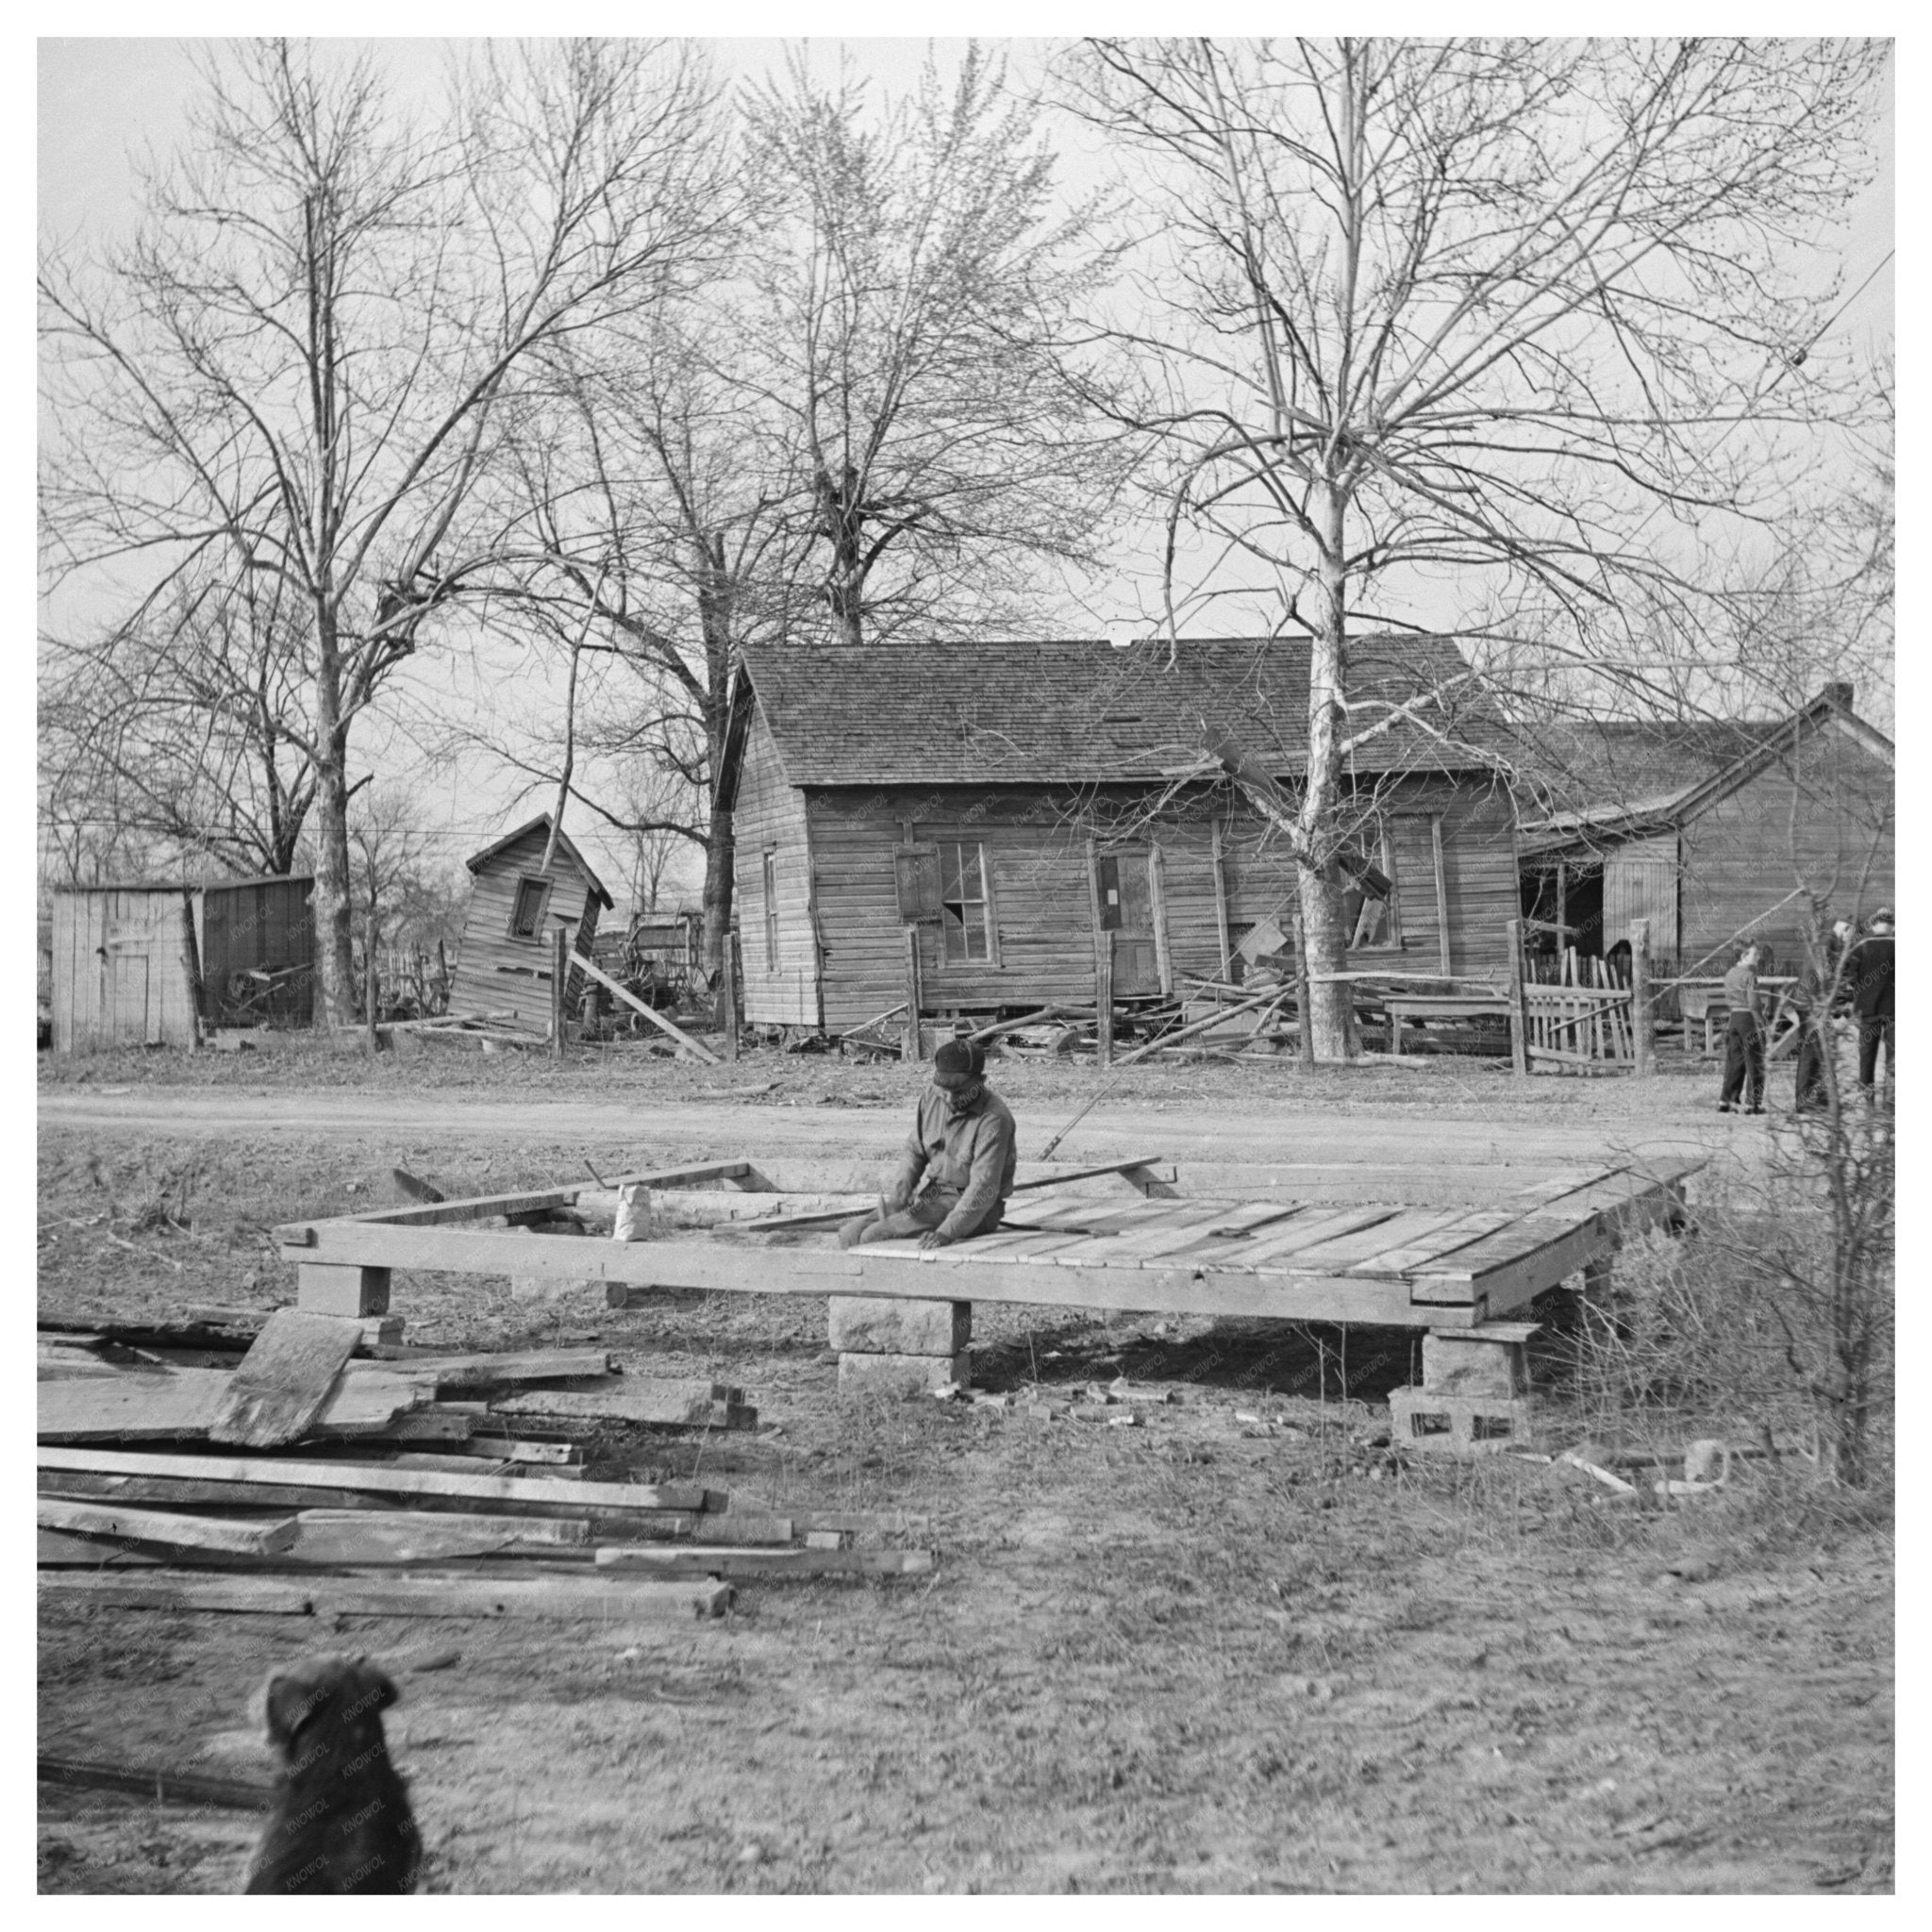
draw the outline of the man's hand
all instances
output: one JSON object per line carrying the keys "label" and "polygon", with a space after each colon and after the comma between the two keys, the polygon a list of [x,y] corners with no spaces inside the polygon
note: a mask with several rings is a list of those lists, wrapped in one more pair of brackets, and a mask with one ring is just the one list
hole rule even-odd
{"label": "man's hand", "polygon": [[923,1235],[919,1243],[920,1249],[938,1249],[953,1244],[956,1239],[940,1228],[933,1228]]}

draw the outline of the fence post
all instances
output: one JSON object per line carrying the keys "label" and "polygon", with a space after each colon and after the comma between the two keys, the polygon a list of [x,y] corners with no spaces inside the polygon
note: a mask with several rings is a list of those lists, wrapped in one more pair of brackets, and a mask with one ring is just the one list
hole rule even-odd
{"label": "fence post", "polygon": [[560,1059],[563,1056],[567,1008],[566,1002],[570,937],[564,925],[559,923],[552,931],[551,1010],[551,1051],[553,1058]]}
{"label": "fence post", "polygon": [[922,1060],[924,1057],[920,1012],[922,994],[920,962],[918,946],[919,925],[908,923],[904,928],[906,946],[906,985],[908,1012],[904,1035],[903,1058],[908,1061]]}
{"label": "fence post", "polygon": [[190,1013],[188,1046],[192,1053],[202,1044],[204,1024],[209,1018],[203,982],[193,919],[193,890],[184,889],[181,907],[182,968],[187,986]]}
{"label": "fence post", "polygon": [[1096,1046],[1097,1065],[1103,1069],[1111,1067],[1114,1048],[1113,1002],[1115,954],[1115,933],[1108,929],[1100,935],[1101,942],[1096,949]]}
{"label": "fence post", "polygon": [[1529,1072],[1527,1000],[1524,984],[1522,921],[1518,918],[1507,922],[1508,953],[1510,1012],[1509,1018],[1513,1072],[1517,1077],[1527,1077]]}
{"label": "fence post", "polygon": [[364,992],[366,1042],[368,1050],[372,1055],[379,1051],[380,1041],[378,1030],[379,972],[376,952],[378,933],[375,914],[373,908],[366,920]]}
{"label": "fence post", "polygon": [[1648,918],[1633,920],[1628,930],[1631,949],[1631,997],[1630,1019],[1636,1076],[1644,1078],[1654,1073],[1654,1026],[1651,1002]]}

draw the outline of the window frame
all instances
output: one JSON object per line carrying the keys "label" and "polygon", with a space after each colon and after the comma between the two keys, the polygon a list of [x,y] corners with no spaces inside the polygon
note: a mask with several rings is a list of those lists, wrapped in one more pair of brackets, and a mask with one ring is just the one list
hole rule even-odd
{"label": "window frame", "polygon": [[[983,838],[938,836],[940,884],[940,942],[938,966],[942,970],[999,969],[1002,964],[999,946],[997,907],[992,868]],[[962,857],[958,874],[948,872],[949,856],[971,852],[976,870],[977,898],[963,893],[956,900],[948,896],[948,887],[956,881],[963,889],[967,883]],[[957,926],[953,922],[953,906],[964,908],[978,908],[980,936],[985,950],[977,955],[972,951],[972,929],[963,912]],[[951,948],[954,932],[959,932],[965,951],[956,956]]]}
{"label": "window frame", "polygon": [[[542,874],[519,874],[516,880],[507,924],[507,932],[509,939],[529,941],[540,940],[554,888],[554,880]],[[519,924],[519,911],[525,903],[526,891],[535,888],[535,903],[527,931]]]}
{"label": "window frame", "polygon": [[[1392,824],[1385,818],[1375,821],[1374,843],[1378,856],[1372,861],[1390,879],[1390,891],[1385,901],[1374,901],[1353,879],[1344,880],[1344,908],[1353,898],[1356,909],[1349,916],[1345,948],[1351,953],[1400,953],[1406,949],[1401,912],[1402,881],[1397,867]],[[1359,927],[1363,908],[1372,902],[1386,905],[1387,934],[1382,939],[1357,942],[1355,936]],[[1361,842],[1364,857],[1371,841],[1364,839]]]}

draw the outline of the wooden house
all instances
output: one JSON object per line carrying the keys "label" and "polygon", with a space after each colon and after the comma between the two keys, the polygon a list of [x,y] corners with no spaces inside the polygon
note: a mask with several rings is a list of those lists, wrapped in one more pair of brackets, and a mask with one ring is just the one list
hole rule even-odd
{"label": "wooden house", "polygon": [[542,866],[552,821],[546,812],[527,822],[465,861],[475,878],[450,992],[449,1011],[501,1013],[522,1024],[548,1027],[554,930],[560,925],[571,931],[574,952],[591,954],[600,910],[610,911],[614,900],[566,832],[559,832],[550,868]]}
{"label": "wooden house", "polygon": [[1895,889],[1894,746],[1890,739],[1855,714],[1851,686],[1834,683],[1798,711],[1778,719],[1702,723],[1602,722],[1543,732],[1522,796],[1523,907],[1552,944],[1557,935],[1586,957],[1611,953],[1638,917],[1648,920],[1652,954],[1662,971],[1721,974],[1729,949],[1747,936],[1766,942],[1779,967],[1802,960],[1809,894],[1818,894],[1834,915],[1865,916],[1892,900]]}
{"label": "wooden house", "polygon": [[[1283,952],[1293,929],[1294,871],[1282,841],[1226,780],[1201,776],[1208,736],[1228,733],[1291,790],[1300,774],[1309,700],[1306,639],[1132,644],[1064,641],[805,647],[747,653],[737,678],[720,794],[733,814],[744,1014],[754,1024],[835,1029],[857,1025],[904,999],[916,972],[923,1012],[942,1017],[1093,1000],[1099,946],[1112,945],[1116,997],[1158,996],[1213,977],[1239,980],[1250,955]],[[1491,725],[1459,651],[1448,640],[1369,638],[1353,641],[1350,684],[1350,834],[1356,852],[1391,883],[1387,895],[1351,894],[1352,959],[1410,972],[1464,974],[1503,967],[1518,877],[1510,798],[1490,776],[1482,741]]]}
{"label": "wooden house", "polygon": [[209,882],[132,882],[56,889],[53,895],[51,1002],[55,1051],[88,1052],[126,1045],[193,1045],[198,1009],[202,1027],[261,1024],[301,1026],[310,1024],[313,1009],[315,941],[311,903],[313,877],[305,874]]}

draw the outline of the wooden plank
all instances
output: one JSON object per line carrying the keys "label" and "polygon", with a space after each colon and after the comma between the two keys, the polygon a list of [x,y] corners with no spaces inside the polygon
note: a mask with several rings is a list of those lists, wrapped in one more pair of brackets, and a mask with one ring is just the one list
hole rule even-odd
{"label": "wooden plank", "polygon": [[1299,1206],[1261,1202],[1251,1202],[1227,1207],[1206,1230],[1210,1236],[1230,1238],[1250,1235],[1262,1226],[1284,1221],[1303,1210]]}
{"label": "wooden plank", "polygon": [[146,1767],[77,1759],[56,1755],[40,1755],[37,1758],[37,1781],[73,1790],[89,1789],[125,1791],[149,1802],[217,1807],[266,1814],[275,1799],[275,1787],[267,1781],[252,1782],[179,1770],[167,1766]]}
{"label": "wooden plank", "polygon": [[578,956],[575,963],[587,976],[600,984],[670,1037],[691,1056],[706,1063],[719,1065],[719,1057],[642,1001],[639,999],[599,968],[588,957]]}
{"label": "wooden plank", "polygon": [[722,1616],[732,1599],[729,1586],[697,1579],[690,1583],[641,1582],[611,1577],[486,1579],[468,1575],[286,1577],[155,1570],[139,1574],[44,1572],[38,1578],[40,1598],[119,1607],[311,1616],[326,1620],[345,1615],[390,1615],[477,1618],[527,1617],[560,1620],[682,1622]]}
{"label": "wooden plank", "polygon": [[36,1529],[36,1559],[38,1567],[69,1566],[95,1569],[106,1567],[153,1567],[168,1560],[164,1548],[138,1549],[108,1540],[45,1529]]}
{"label": "wooden plank", "polygon": [[928,1574],[937,1568],[935,1552],[924,1550],[859,1549],[644,1548],[625,1545],[599,1547],[594,1556],[599,1572],[633,1572],[659,1576],[748,1578],[799,1576],[878,1576]]}
{"label": "wooden plank", "polygon": [[[614,1357],[609,1350],[594,1348],[555,1349],[462,1355],[425,1355],[384,1346],[376,1353],[382,1371],[434,1385],[440,1390],[522,1382],[561,1380],[608,1374],[613,1371]],[[351,1369],[352,1380],[372,1371],[359,1364]]]}
{"label": "wooden plank", "polygon": [[[677,1282],[662,1272],[667,1259],[675,1255],[684,1273],[715,1274],[723,1286],[734,1281],[770,1292],[779,1274],[770,1251],[707,1238],[703,1242],[664,1240],[622,1243],[613,1241],[533,1239],[504,1232],[367,1225],[332,1222],[315,1224],[316,1248],[285,1250],[286,1257],[360,1266],[362,1257],[387,1257],[386,1266],[572,1281],[695,1286],[696,1281]],[[858,1274],[858,1251],[797,1248],[783,1251],[783,1286],[799,1291],[843,1292],[841,1283]],[[711,1258],[702,1269],[691,1266],[700,1252]]]}
{"label": "wooden plank", "polygon": [[[37,1384],[37,1433],[44,1440],[73,1441],[125,1440],[205,1440],[215,1422],[231,1371],[183,1369],[164,1373],[127,1373],[111,1381],[92,1377]],[[315,1418],[311,1432],[351,1435],[382,1430],[399,1413],[425,1401],[426,1391],[395,1374],[372,1374],[342,1379]]]}
{"label": "wooden plank", "polygon": [[[1105,1259],[1109,1266],[1144,1265],[1202,1241],[1210,1224],[1224,1211],[1220,1204],[1174,1204],[1174,1209],[1159,1221],[1108,1237],[1095,1237],[1107,1241]],[[1064,1254],[1055,1258],[1064,1266],[1072,1257]]]}
{"label": "wooden plank", "polygon": [[227,1380],[208,1428],[209,1440],[237,1447],[270,1448],[296,1440],[321,1413],[342,1371],[363,1339],[360,1322],[285,1308],[275,1311]]}
{"label": "wooden plank", "polygon": [[1438,1228],[1399,1245],[1369,1255],[1339,1271],[1344,1274],[1366,1278],[1398,1278],[1500,1229],[1517,1218],[1517,1209],[1484,1208],[1457,1214],[1452,1211]]}
{"label": "wooden plank", "polygon": [[290,1559],[304,1564],[338,1567],[410,1563],[520,1552],[542,1552],[589,1546],[590,1530],[588,1518],[530,1518],[401,1510],[319,1509],[303,1511],[295,1521]]}
{"label": "wooden plank", "polygon": [[36,1526],[80,1535],[246,1557],[269,1557],[290,1548],[297,1539],[296,1520],[291,1517],[270,1523],[247,1523],[128,1507],[118,1505],[42,1496],[36,1501]]}
{"label": "wooden plank", "polygon": [[[41,1445],[36,1454],[41,1469],[86,1470],[117,1474],[212,1479],[491,1501],[557,1501],[556,1490],[541,1479],[399,1469],[391,1463],[350,1464],[283,1459],[166,1454]],[[587,1482],[573,1486],[568,1499],[574,1507],[649,1510],[723,1510],[727,1502],[721,1492],[694,1484],[674,1483],[652,1486]]]}
{"label": "wooden plank", "polygon": [[1283,1225],[1259,1236],[1252,1243],[1244,1242],[1230,1257],[1229,1265],[1244,1268],[1285,1268],[1289,1257],[1321,1242],[1389,1221],[1403,1210],[1391,1204],[1369,1207],[1310,1209]]}
{"label": "wooden plank", "polygon": [[[564,1186],[374,1209],[327,1219],[328,1223],[408,1226],[441,1225],[496,1215],[533,1213],[574,1205],[584,1189]],[[735,1180],[753,1172],[749,1160],[734,1159],[629,1173],[605,1177],[606,1190],[636,1184],[656,1188],[694,1187],[712,1180]],[[316,1221],[278,1225],[274,1231],[280,1241],[290,1241],[291,1230],[324,1224]]]}
{"label": "wooden plank", "polygon": [[1342,1233],[1294,1253],[1291,1265],[1295,1272],[1347,1272],[1377,1255],[1446,1229],[1458,1217],[1451,1210],[1425,1208],[1404,1210],[1382,1222]]}
{"label": "wooden plank", "polygon": [[679,1395],[675,1385],[616,1387],[605,1391],[530,1391],[496,1400],[491,1406],[492,1414],[608,1419],[643,1424],[694,1428],[745,1429],[757,1426],[757,1407],[714,1401],[708,1385],[697,1384],[695,1393]]}
{"label": "wooden plank", "polygon": [[62,1471],[40,1470],[37,1486],[41,1494],[95,1498],[128,1504],[189,1505],[198,1507],[242,1506],[254,1509],[289,1509],[352,1505],[383,1507],[390,1500],[372,1491],[354,1491],[280,1484],[247,1484],[196,1479],[113,1475],[85,1470]]}

